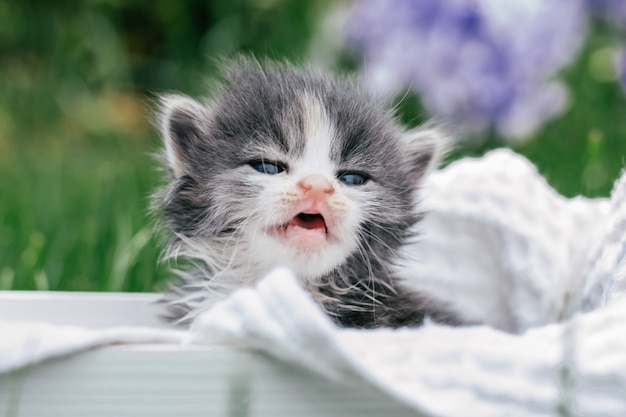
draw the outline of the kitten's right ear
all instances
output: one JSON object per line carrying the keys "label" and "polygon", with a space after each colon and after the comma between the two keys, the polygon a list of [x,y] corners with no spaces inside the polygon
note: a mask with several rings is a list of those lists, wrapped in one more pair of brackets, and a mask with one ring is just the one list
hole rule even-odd
{"label": "kitten's right ear", "polygon": [[202,137],[205,133],[204,129],[209,117],[209,110],[202,104],[188,97],[180,95],[168,95],[160,97],[158,116],[158,126],[165,145],[165,152],[168,165],[176,178],[189,173],[191,157],[197,150]]}
{"label": "kitten's right ear", "polygon": [[419,184],[426,173],[436,168],[443,158],[450,143],[449,131],[440,125],[437,125],[433,122],[427,122],[426,124],[405,133],[403,137],[405,155],[411,169],[412,180],[414,184]]}

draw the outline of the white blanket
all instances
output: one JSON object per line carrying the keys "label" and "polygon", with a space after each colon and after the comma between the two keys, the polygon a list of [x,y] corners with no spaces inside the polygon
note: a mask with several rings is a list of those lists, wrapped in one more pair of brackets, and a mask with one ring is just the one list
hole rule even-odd
{"label": "white blanket", "polygon": [[428,216],[420,225],[422,238],[406,247],[405,262],[398,268],[408,285],[457,305],[470,319],[486,325],[454,329],[429,323],[418,329],[345,330],[336,328],[302,289],[288,270],[277,270],[265,277],[255,288],[243,288],[201,315],[188,333],[150,329],[111,329],[100,331],[47,325],[0,321],[0,372],[6,372],[53,357],[112,343],[223,343],[260,349],[283,360],[302,365],[329,378],[369,380],[384,391],[428,415],[466,416],[469,409],[472,416],[519,415],[529,416],[566,415],[626,415],[626,302],[619,299],[626,291],[626,204],[626,180],[619,179],[609,200],[565,199],[550,189],[528,160],[502,149],[479,159],[463,160],[433,174],[422,191]]}
{"label": "white blanket", "polygon": [[399,330],[381,329],[368,331],[337,329],[302,290],[288,270],[279,270],[270,275],[254,289],[242,289],[200,317],[189,339],[194,343],[226,343],[260,349],[279,358],[304,366],[329,378],[340,379],[362,378],[369,381],[392,396],[429,416],[590,416],[626,416],[626,304],[617,304],[575,317],[565,323],[538,327],[519,335],[508,334],[486,326],[458,328],[429,324],[420,328]]}

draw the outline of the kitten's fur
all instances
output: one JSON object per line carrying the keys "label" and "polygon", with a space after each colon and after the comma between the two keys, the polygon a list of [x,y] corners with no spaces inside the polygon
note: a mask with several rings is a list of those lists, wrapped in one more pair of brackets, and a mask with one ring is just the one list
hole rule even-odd
{"label": "kitten's fur", "polygon": [[[162,97],[159,124],[165,145],[164,157],[172,180],[155,195],[155,206],[163,215],[163,225],[172,232],[166,255],[191,260],[193,267],[182,273],[182,281],[167,297],[169,316],[179,324],[187,324],[217,296],[226,294],[239,286],[250,284],[277,266],[289,266],[320,304],[337,323],[348,327],[405,326],[421,324],[426,316],[442,322],[457,323],[458,318],[441,304],[406,289],[391,273],[399,249],[410,236],[409,230],[421,218],[414,205],[421,178],[436,161],[440,149],[436,130],[424,128],[407,132],[398,125],[388,104],[370,96],[354,81],[278,63],[260,63],[250,58],[238,58],[224,67],[224,81],[211,99],[203,102],[177,95]],[[310,177],[324,185],[319,204],[328,230],[327,238],[320,247],[305,242],[292,245],[277,235],[286,236],[287,224],[303,207],[316,206],[317,200],[311,204],[299,181]],[[255,170],[254,162],[269,161],[285,166],[285,171],[274,175]],[[346,184],[338,179],[345,172],[364,174],[369,181],[361,185]]]}

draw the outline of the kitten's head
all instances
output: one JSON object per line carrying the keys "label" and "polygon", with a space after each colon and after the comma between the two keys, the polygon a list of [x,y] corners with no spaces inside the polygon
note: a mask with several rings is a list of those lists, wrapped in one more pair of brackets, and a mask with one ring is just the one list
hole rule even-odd
{"label": "kitten's head", "polygon": [[172,177],[169,185],[158,194],[158,204],[175,236],[171,247],[173,251],[203,260],[215,272],[227,270],[233,278],[254,280],[276,266],[288,266],[305,282],[311,283],[336,268],[357,252],[370,250],[373,243],[395,249],[402,243],[408,229],[417,219],[414,207],[414,195],[423,175],[433,164],[440,148],[435,133],[429,129],[405,131],[396,122],[387,104],[368,96],[355,82],[312,71],[301,70],[286,64],[260,64],[254,60],[240,58],[226,67],[224,83],[210,100],[199,102],[184,96],[162,97],[159,124],[165,144],[164,155]]}

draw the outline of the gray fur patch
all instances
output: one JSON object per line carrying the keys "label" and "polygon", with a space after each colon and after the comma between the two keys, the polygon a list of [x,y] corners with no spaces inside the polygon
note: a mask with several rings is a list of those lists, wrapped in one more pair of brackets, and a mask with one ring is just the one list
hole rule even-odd
{"label": "gray fur patch", "polygon": [[[315,129],[332,131],[332,137],[326,137],[329,158],[336,172],[326,173],[336,180],[344,172],[364,173],[369,181],[360,188],[346,188],[345,195],[359,200],[359,223],[353,233],[357,240],[355,247],[339,264],[315,280],[303,282],[320,304],[337,323],[349,327],[407,326],[420,325],[426,315],[445,323],[459,323],[459,317],[443,304],[406,290],[390,272],[401,247],[410,236],[408,231],[422,216],[414,207],[421,177],[436,163],[439,146],[433,128],[407,132],[397,123],[387,103],[370,96],[353,80],[311,70],[304,70],[285,63],[260,63],[253,59],[241,57],[224,66],[224,81],[210,99],[203,102],[180,96],[163,97],[160,126],[165,145],[165,160],[172,174],[168,183],[154,195],[154,207],[161,214],[163,227],[170,238],[167,253],[169,257],[185,256],[193,265],[166,298],[171,319],[185,325],[210,302],[215,293],[226,294],[239,286],[252,283],[267,271],[267,266],[253,259],[249,229],[268,222],[259,214],[264,195],[271,187],[259,182],[258,174],[250,166],[251,161],[263,160],[278,164],[289,174],[290,165],[301,159],[313,139]],[[312,114],[320,117],[319,126],[312,128]],[[278,181],[279,177],[268,177],[266,181]]]}

